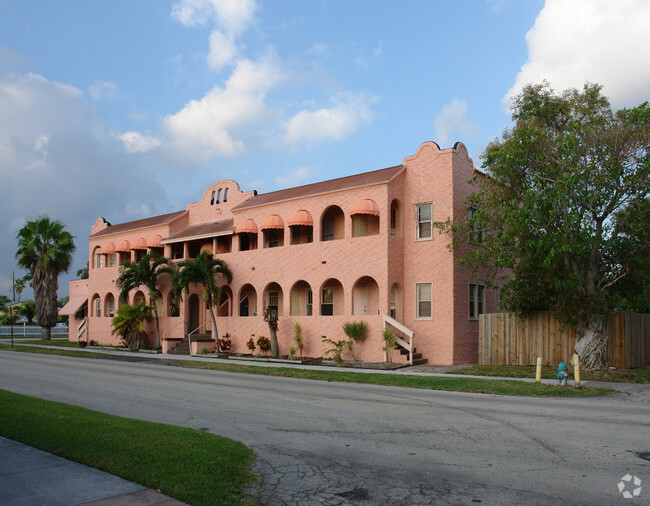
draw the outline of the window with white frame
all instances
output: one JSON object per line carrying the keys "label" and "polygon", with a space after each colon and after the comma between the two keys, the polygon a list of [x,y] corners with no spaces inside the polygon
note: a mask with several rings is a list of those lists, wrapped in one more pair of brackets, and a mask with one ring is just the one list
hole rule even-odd
{"label": "window with white frame", "polygon": [[484,302],[485,288],[483,285],[475,284],[469,284],[469,319],[474,320],[478,319],[479,315],[484,313]]}
{"label": "window with white frame", "polygon": [[107,266],[110,267],[114,267],[116,264],[116,254],[114,253],[107,255]]}
{"label": "window with white frame", "polygon": [[96,264],[97,268],[103,268],[104,266],[104,254],[97,254],[96,259]]}
{"label": "window with white frame", "polygon": [[432,319],[432,283],[416,283],[416,319]]}
{"label": "window with white frame", "polygon": [[101,300],[98,296],[95,300],[95,316],[97,317],[101,317]]}
{"label": "window with white frame", "polygon": [[432,231],[433,227],[432,213],[433,203],[426,203],[416,205],[417,223],[417,240],[430,239],[433,237]]}

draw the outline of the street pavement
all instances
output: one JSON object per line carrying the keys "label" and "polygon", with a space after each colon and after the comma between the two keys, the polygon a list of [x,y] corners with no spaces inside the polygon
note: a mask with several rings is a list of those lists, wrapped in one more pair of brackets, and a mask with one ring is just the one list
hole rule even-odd
{"label": "street pavement", "polygon": [[[95,504],[181,504],[174,500],[158,494],[154,491],[101,472],[8,440],[0,440],[0,504],[14,505],[33,504],[82,504],[98,500]],[[329,462],[315,466],[306,466],[301,454],[312,450],[305,447],[291,450],[289,446],[291,438],[280,446],[287,450],[282,455],[275,446],[272,450],[261,445],[254,449],[260,457],[257,470],[262,476],[261,486],[268,490],[255,490],[256,496],[261,503],[281,504],[288,498],[287,481],[300,481],[301,487],[308,491],[318,482],[317,488],[323,488],[322,481],[339,480],[338,486],[347,489],[335,494],[301,496],[299,491],[292,491],[296,503],[303,503],[307,497],[310,503],[352,504],[365,503],[407,504],[423,502],[432,494],[443,496],[451,494],[451,489],[447,489],[449,480],[437,480],[427,472],[422,474],[421,481],[432,480],[443,484],[413,491],[410,487],[390,487],[382,501],[377,501],[377,496],[368,495],[373,488],[363,487],[363,483],[377,482],[377,476],[369,474],[372,461],[354,470],[347,487],[341,481],[341,474],[332,474],[332,469],[340,468],[341,452],[336,456],[325,450],[324,460]],[[496,491],[487,488],[478,491],[469,487],[464,490],[465,499],[480,503],[477,498],[481,496],[484,502],[493,503],[489,498],[499,498],[502,504],[519,502],[535,504],[552,503],[553,497],[550,488],[548,497],[532,494],[527,496],[502,488]],[[389,408],[386,414],[397,409],[432,413],[432,409],[422,409],[416,404],[388,406],[385,400],[371,401],[369,397],[350,401],[332,399],[327,401],[330,411],[349,405],[357,409],[378,407]],[[111,352],[107,353],[119,361],[155,362],[171,360],[169,356]],[[530,441],[552,456],[550,460],[560,462],[566,459],[567,451],[550,447],[547,437],[528,435]],[[650,398],[646,385],[603,385],[627,391],[645,406]],[[423,367],[382,372],[386,374],[403,374],[444,375],[443,369]],[[345,437],[351,439],[344,447],[356,446],[356,438],[375,445],[370,435],[371,430],[363,428],[357,437],[345,432]],[[490,426],[499,421],[491,415],[481,414],[473,408],[465,408],[454,402],[456,409],[486,420]],[[230,437],[236,437],[250,444],[232,424],[226,424],[216,431]],[[276,431],[276,440],[285,430],[289,434],[300,435],[304,430],[289,430],[286,421],[269,430]],[[514,417],[519,415],[513,410],[511,422],[507,422],[504,428],[516,432],[523,432]],[[323,393],[313,393],[303,399],[299,398],[293,400],[299,404],[307,400],[323,402]],[[422,453],[416,446],[411,448],[404,463],[413,461]],[[381,439],[393,439],[397,437],[383,428]],[[203,424],[208,420],[199,422],[199,414],[194,412],[196,419],[184,425]],[[430,405],[438,413],[442,413],[443,404]],[[318,437],[318,428],[314,426],[310,445],[314,444],[314,436]],[[420,432],[438,431],[424,425]],[[216,360],[204,357],[192,357],[191,360]],[[567,423],[563,416],[558,416],[558,423]],[[419,431],[408,428],[411,435],[417,435]],[[275,364],[254,362],[261,367]],[[337,418],[332,414],[332,423],[339,424]],[[476,396],[492,400],[497,396]],[[454,505],[458,495],[449,498]],[[476,431],[473,421],[468,428]],[[268,417],[276,414],[267,409]],[[269,427],[263,426],[263,430],[268,433]],[[564,401],[558,401],[563,405],[570,406]],[[257,389],[266,390],[261,384]],[[460,465],[466,466],[461,457]],[[380,372],[375,370],[365,370],[367,372]],[[467,432],[463,437],[472,436]],[[364,370],[356,370],[362,375]]]}

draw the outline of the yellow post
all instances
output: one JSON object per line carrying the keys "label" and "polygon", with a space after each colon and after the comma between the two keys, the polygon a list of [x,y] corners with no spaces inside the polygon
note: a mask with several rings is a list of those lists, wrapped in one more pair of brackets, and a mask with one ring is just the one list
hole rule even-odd
{"label": "yellow post", "polygon": [[537,357],[536,376],[536,381],[537,383],[541,383],[542,365],[542,357]]}
{"label": "yellow post", "polygon": [[574,353],[573,358],[574,366],[574,370],[575,388],[580,388],[580,360],[578,355]]}

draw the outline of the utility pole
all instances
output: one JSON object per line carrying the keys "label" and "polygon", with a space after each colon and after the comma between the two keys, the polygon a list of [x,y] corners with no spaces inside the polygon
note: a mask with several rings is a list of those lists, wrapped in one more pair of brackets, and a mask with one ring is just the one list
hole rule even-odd
{"label": "utility pole", "polygon": [[10,316],[11,338],[11,345],[13,349],[14,343],[14,332],[13,309],[13,305],[15,302],[15,275],[13,270],[12,273],[12,304],[10,307]]}

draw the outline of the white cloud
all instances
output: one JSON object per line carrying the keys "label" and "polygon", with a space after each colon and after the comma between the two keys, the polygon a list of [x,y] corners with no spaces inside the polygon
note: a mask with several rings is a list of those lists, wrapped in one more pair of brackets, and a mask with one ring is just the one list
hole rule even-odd
{"label": "white cloud", "polygon": [[206,160],[216,155],[236,156],[242,154],[246,148],[246,138],[251,126],[265,123],[272,114],[265,102],[266,93],[281,80],[282,76],[273,53],[268,53],[261,61],[240,60],[224,87],[214,87],[200,100],[192,100],[180,111],[163,119],[161,127],[174,147],[190,158]]}
{"label": "white cloud", "polygon": [[435,130],[435,139],[442,149],[458,139],[465,139],[473,136],[477,130],[477,126],[467,117],[468,111],[468,106],[467,101],[454,97],[450,104],[443,106],[442,110],[434,119],[433,125]]}
{"label": "white cloud", "polygon": [[650,18],[650,3],[646,0],[588,0],[548,0],[526,37],[529,49],[529,58],[517,75],[515,84],[508,92],[504,100],[508,101],[528,83],[540,83],[544,78],[558,91],[571,87],[580,88],[588,81],[603,84],[603,93],[609,97],[614,107],[635,106],[647,99],[650,86],[650,32],[647,25]]}
{"label": "white cloud", "polygon": [[143,135],[138,132],[129,131],[119,136],[125,146],[126,153],[133,153],[138,152],[145,153],[150,150],[161,145],[161,141],[153,136]]}
{"label": "white cloud", "polygon": [[339,140],[355,132],[362,126],[373,121],[374,115],[370,107],[372,100],[362,93],[345,92],[335,96],[332,100],[332,106],[328,108],[323,108],[313,111],[303,110],[299,112],[290,119],[284,139],[291,144],[301,141],[308,141],[326,139],[332,139]]}
{"label": "white cloud", "polygon": [[291,172],[285,176],[277,176],[275,179],[275,184],[279,187],[291,187],[296,186],[308,178],[311,174],[311,169],[308,167],[299,167]]}
{"label": "white cloud", "polygon": [[236,38],[244,32],[253,22],[257,5],[255,0],[182,0],[173,6],[171,15],[184,25],[192,27],[200,25],[212,24],[216,27],[211,34],[208,54],[206,61],[211,68],[220,68],[233,60],[237,54]]}
{"label": "white cloud", "polygon": [[116,84],[108,81],[98,81],[89,87],[89,92],[93,100],[97,101],[104,98],[116,98],[119,94],[119,89]]}
{"label": "white cloud", "polygon": [[[71,275],[86,264],[88,252],[86,239],[95,220],[102,215],[114,223],[146,216],[127,215],[124,210],[137,203],[159,212],[170,211],[165,207],[166,197],[164,191],[145,164],[139,160],[137,167],[133,158],[126,154],[122,141],[116,139],[97,117],[79,89],[65,84],[50,81],[39,75],[28,74],[0,78],[0,117],[12,120],[0,122],[0,175],[3,196],[0,200],[0,238],[0,272],[11,272],[15,267],[16,233],[27,217],[47,214],[53,219],[59,219],[76,238],[77,250],[71,270]],[[60,278],[60,293],[67,292],[67,277]],[[16,269],[16,275],[24,275]]]}

